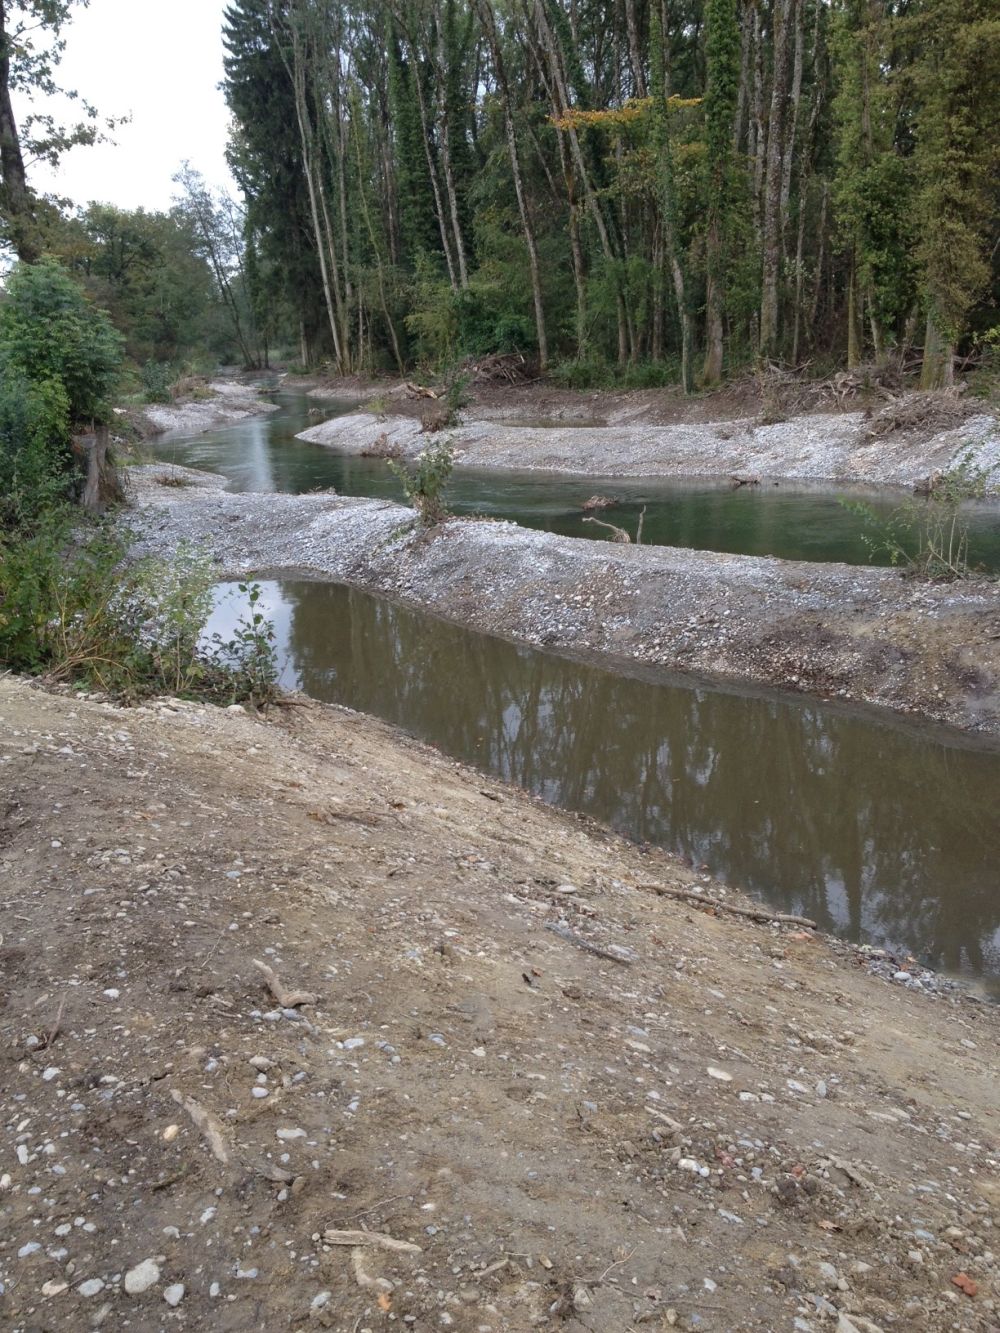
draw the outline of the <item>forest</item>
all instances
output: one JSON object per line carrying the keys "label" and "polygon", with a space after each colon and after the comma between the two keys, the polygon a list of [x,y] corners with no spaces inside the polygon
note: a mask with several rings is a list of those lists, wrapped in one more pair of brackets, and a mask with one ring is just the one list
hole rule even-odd
{"label": "forest", "polygon": [[705,388],[750,365],[775,361],[816,370],[890,361],[920,373],[923,387],[941,387],[987,344],[998,318],[997,228],[1000,170],[1000,18],[989,0],[685,0],[672,7],[659,0],[361,0],[235,0],[225,12],[226,92],[233,117],[230,163],[246,201],[245,270],[257,346],[295,335],[306,363],[329,356],[340,373],[404,369],[516,351],[570,386],[602,382]]}

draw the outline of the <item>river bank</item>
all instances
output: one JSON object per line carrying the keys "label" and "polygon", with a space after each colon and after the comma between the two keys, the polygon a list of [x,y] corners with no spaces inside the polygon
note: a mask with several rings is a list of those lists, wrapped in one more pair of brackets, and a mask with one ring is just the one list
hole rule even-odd
{"label": "river bank", "polygon": [[[412,512],[396,504],[328,495],[228,494],[219,478],[164,465],[130,469],[137,507],[128,515],[141,549],[169,555],[186,539],[210,549],[224,577],[279,570],[297,571],[351,583],[485,631],[563,651],[595,653],[604,661],[638,662],[739,682],[767,685],[850,702],[873,704],[987,735],[1000,735],[1000,585],[982,580],[941,586],[903,578],[897,571],[777,560],[681,549],[596,543],[484,520],[453,519],[425,533],[414,529]],[[202,485],[161,484],[170,476]]]}
{"label": "river bank", "polygon": [[[545,1326],[618,1333],[635,1327],[861,1333],[901,1327],[985,1333],[997,1323],[996,1053],[1000,1012],[955,995],[932,998],[870,973],[861,954],[799,927],[762,924],[650,889],[745,902],[655,850],[641,850],[437,755],[373,719],[301,700],[267,720],[170,701],[128,711],[0,678],[0,732],[7,797],[0,862],[5,879],[3,1035],[10,1059],[0,1099],[13,1132],[1,1174],[0,1306],[5,1323],[71,1325],[169,1318],[191,1328],[412,1326],[498,1333]],[[362,1228],[413,1247],[387,1251]]]}
{"label": "river bank", "polygon": [[797,481],[912,487],[936,473],[947,471],[968,455],[973,467],[985,469],[994,487],[1000,483],[1000,425],[988,413],[974,414],[944,430],[873,434],[871,418],[862,411],[806,414],[768,424],[750,418],[653,424],[633,421],[592,425],[555,422],[535,425],[499,420],[466,419],[446,431],[429,436],[415,416],[359,412],[320,423],[299,434],[299,439],[357,454],[385,451],[411,458],[433,439],[446,437],[453,443],[456,465],[475,468],[532,469],[606,477],[681,477],[738,478],[754,484]]}
{"label": "river bank", "polygon": [[230,379],[209,381],[202,390],[202,396],[183,397],[176,401],[164,404],[149,404],[143,407],[141,414],[146,435],[154,436],[177,431],[194,433],[277,411],[278,406],[261,395],[259,382]]}

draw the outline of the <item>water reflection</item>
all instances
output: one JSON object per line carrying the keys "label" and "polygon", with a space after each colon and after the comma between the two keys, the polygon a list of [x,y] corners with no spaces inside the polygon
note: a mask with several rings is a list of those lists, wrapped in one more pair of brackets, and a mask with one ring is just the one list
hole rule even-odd
{"label": "water reflection", "polygon": [[[513,519],[522,525],[579,537],[607,540],[612,534],[596,525],[585,523],[581,504],[597,491],[614,498],[615,503],[596,516],[635,535],[641,510],[645,507],[643,534],[646,543],[805,560],[868,564],[870,557],[859,519],[840,503],[840,492],[790,485],[730,490],[726,485],[649,479],[573,478],[560,474],[458,468],[450,485],[449,502],[455,512]],[[236,491],[276,491],[298,493],[333,487],[341,494],[402,499],[402,487],[383,461],[355,457],[295,439],[296,433],[326,417],[342,414],[349,404],[327,402],[320,406],[300,393],[280,396],[281,412],[195,437],[164,436],[153,445],[159,458],[227,475]],[[969,509],[971,560],[1000,570],[1000,522],[995,505]],[[878,513],[887,514],[900,498],[875,492],[862,496]]]}
{"label": "water reflection", "polygon": [[[835,934],[910,951],[938,969],[985,976],[1000,995],[1000,896],[995,868],[1000,847],[1000,753],[937,731],[910,728],[869,713],[849,713],[822,704],[769,696],[748,696],[647,674],[623,675],[463,629],[354,590],[324,583],[289,581],[264,585],[278,625],[286,685],[385,718],[453,755],[525,787],[553,804],[592,815],[634,839],[669,848],[784,910],[806,914]],[[215,614],[224,623],[236,613],[225,600]]]}

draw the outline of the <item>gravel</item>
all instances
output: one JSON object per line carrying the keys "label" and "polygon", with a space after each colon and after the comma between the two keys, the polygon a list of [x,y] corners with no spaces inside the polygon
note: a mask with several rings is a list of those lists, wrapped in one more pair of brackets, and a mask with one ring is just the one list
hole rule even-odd
{"label": "gravel", "polygon": [[[971,447],[973,464],[989,469],[1000,485],[1000,421],[987,413],[971,416],[958,426],[921,438],[905,431],[867,440],[867,416],[859,411],[835,414],[817,413],[763,426],[751,417],[722,422],[683,421],[670,424],[559,425],[533,426],[470,419],[446,433],[455,446],[457,465],[480,468],[533,469],[600,476],[650,476],[729,477],[912,486],[938,469],[946,470]],[[323,422],[302,432],[297,438],[356,454],[368,450],[380,439],[397,446],[403,455],[413,456],[433,438],[421,433],[421,422],[405,415],[379,416],[359,412]]]}
{"label": "gravel", "polygon": [[879,705],[983,733],[1000,734],[1000,584],[981,580],[938,586],[904,578],[897,571],[833,564],[825,565],[662,547],[634,547],[569,538],[487,520],[453,519],[428,532],[415,529],[414,513],[394,503],[329,495],[258,495],[156,485],[157,467],[132,469],[136,508],[127,516],[141,551],[168,556],[186,539],[211,550],[226,578],[282,570],[355,584],[479,629],[533,644],[588,654],[619,665],[650,665],[747,683],[773,685],[811,695]]}

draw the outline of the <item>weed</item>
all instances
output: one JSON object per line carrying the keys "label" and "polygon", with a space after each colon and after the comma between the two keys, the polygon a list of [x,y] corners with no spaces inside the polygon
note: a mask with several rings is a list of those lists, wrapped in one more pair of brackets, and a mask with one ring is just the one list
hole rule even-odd
{"label": "weed", "polygon": [[229,640],[224,640],[217,632],[210,639],[210,659],[231,681],[233,700],[246,699],[258,706],[265,706],[273,699],[278,677],[274,625],[258,607],[263,594],[259,585],[252,583],[239,583],[239,591],[248,597],[249,611],[240,617]]}
{"label": "weed", "polygon": [[882,518],[865,502],[841,501],[845,508],[859,518],[868,530],[862,537],[873,560],[884,555],[892,566],[901,567],[915,577],[944,582],[971,577],[977,572],[968,561],[969,524],[962,512],[962,506],[969,501],[983,498],[990,492],[991,470],[975,465],[973,451],[970,447],[948,471],[937,474],[926,483],[924,497],[909,499]]}

